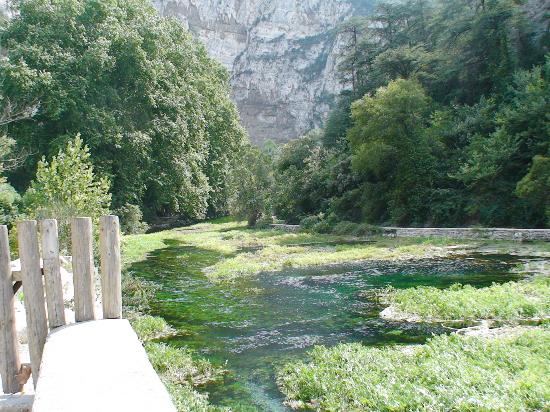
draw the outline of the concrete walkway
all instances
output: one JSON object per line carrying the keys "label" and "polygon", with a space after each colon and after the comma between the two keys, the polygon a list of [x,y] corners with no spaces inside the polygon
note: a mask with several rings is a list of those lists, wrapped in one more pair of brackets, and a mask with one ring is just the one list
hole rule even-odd
{"label": "concrete walkway", "polygon": [[150,363],[145,351],[127,320],[100,320],[73,324],[56,330],[49,335],[44,350],[39,378],[34,401],[33,412],[112,412],[116,411],[141,412],[176,412],[167,391]]}

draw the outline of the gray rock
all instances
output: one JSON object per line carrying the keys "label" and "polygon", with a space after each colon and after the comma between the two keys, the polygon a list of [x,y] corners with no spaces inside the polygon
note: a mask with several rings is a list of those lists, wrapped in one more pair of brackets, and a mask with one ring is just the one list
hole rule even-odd
{"label": "gray rock", "polygon": [[283,142],[297,137],[314,128],[322,126],[332,103],[344,86],[338,78],[337,69],[347,40],[344,35],[338,35],[335,30],[340,24],[351,16],[368,11],[371,0],[358,1],[344,0],[153,0],[154,4],[163,16],[176,16],[205,44],[211,56],[219,60],[232,74],[233,98],[237,105],[243,122],[253,142],[260,143],[267,139]]}

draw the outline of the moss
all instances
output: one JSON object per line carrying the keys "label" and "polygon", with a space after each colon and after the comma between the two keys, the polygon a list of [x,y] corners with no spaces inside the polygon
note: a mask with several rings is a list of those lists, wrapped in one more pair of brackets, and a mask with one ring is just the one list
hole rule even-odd
{"label": "moss", "polygon": [[290,362],[278,373],[278,383],[292,405],[327,411],[400,411],[423,410],[441,411],[446,410],[462,411],[495,410],[508,411],[545,410],[550,407],[550,387],[546,384],[550,371],[550,331],[546,328],[532,331],[527,331],[515,337],[499,339],[474,338],[456,335],[436,337],[412,351],[406,351],[396,347],[378,349],[357,344],[342,344],[333,348],[317,347],[310,353],[311,362]]}

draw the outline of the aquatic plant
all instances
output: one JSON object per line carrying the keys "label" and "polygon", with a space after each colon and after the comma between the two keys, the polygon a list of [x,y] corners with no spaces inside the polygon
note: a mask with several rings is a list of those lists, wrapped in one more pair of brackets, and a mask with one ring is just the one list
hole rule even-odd
{"label": "aquatic plant", "polygon": [[448,289],[442,289],[426,286],[399,290],[390,288],[386,296],[386,300],[398,316],[406,318],[416,317],[422,320],[469,320],[486,319],[513,320],[538,317],[540,318],[550,316],[550,277],[544,276],[539,276],[520,281],[497,284],[483,288],[475,288],[469,285],[463,285],[457,284]]}
{"label": "aquatic plant", "polygon": [[490,339],[455,335],[434,337],[425,344],[406,351],[401,347],[372,348],[357,344],[341,344],[333,348],[317,347],[310,353],[310,362],[297,361],[288,364],[278,373],[278,384],[292,406],[327,411],[402,411],[420,410],[441,411],[445,410],[462,411],[484,410],[505,411],[547,410],[550,406],[550,387],[546,384],[550,371],[550,331],[547,327],[522,333],[514,337],[498,339]]}

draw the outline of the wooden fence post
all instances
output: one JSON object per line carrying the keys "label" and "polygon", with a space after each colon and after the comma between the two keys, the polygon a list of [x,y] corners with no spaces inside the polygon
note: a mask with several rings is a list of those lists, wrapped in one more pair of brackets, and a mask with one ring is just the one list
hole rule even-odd
{"label": "wooden fence post", "polygon": [[120,250],[120,237],[119,220],[117,216],[103,216],[100,220],[100,238],[101,260],[101,277],[102,295],[103,315],[104,319],[117,319],[122,317],[121,273]]}
{"label": "wooden fence post", "polygon": [[1,225],[0,228],[0,373],[2,384],[3,392],[7,394],[19,392],[21,388],[15,376],[20,372],[20,365],[17,336],[15,321],[15,312],[14,304],[15,299],[13,291],[12,273],[10,264],[11,260],[9,246],[8,231],[6,225]]}
{"label": "wooden fence post", "polygon": [[40,365],[42,354],[48,331],[45,305],[44,290],[40,265],[40,259],[36,220],[19,222],[17,229],[18,233],[19,252],[21,263],[21,272],[24,294],[24,299],[27,322],[27,328],[33,380],[35,387],[39,376]]}
{"label": "wooden fence post", "polygon": [[42,220],[40,226],[42,245],[43,270],[44,274],[49,327],[52,329],[65,325],[65,318],[63,294],[62,284],[60,270],[59,247],[57,221],[53,219]]}
{"label": "wooden fence post", "polygon": [[82,217],[72,219],[71,229],[72,257],[72,261],[74,284],[75,318],[76,322],[95,320],[94,301],[94,270],[93,257],[92,234],[92,223],[90,218]]}

